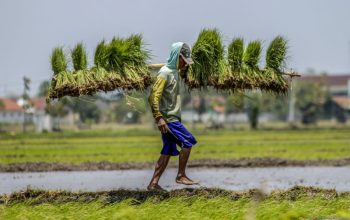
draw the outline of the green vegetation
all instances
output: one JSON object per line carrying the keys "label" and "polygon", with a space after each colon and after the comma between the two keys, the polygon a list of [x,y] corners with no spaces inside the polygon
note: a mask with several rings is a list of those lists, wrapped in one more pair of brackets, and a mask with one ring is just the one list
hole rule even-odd
{"label": "green vegetation", "polygon": [[285,39],[281,36],[277,36],[270,44],[266,52],[266,64],[264,72],[265,84],[262,88],[272,88],[272,90],[276,89],[277,90],[281,89],[288,88],[287,81],[283,78],[282,74],[285,68],[286,64],[287,54],[288,48],[287,44],[287,40]]}
{"label": "green vegetation", "polygon": [[261,87],[260,86],[261,82],[264,82],[264,77],[261,77],[262,75],[258,65],[260,61],[261,55],[260,55],[262,50],[261,43],[260,41],[251,41],[247,46],[244,52],[243,57],[243,75],[244,73],[243,81],[241,81],[241,89],[250,88],[252,89]]}
{"label": "green vegetation", "polygon": [[269,195],[264,195],[255,190],[243,193],[216,189],[180,190],[174,190],[168,193],[156,193],[141,191],[127,191],[123,190],[98,193],[81,193],[77,194],[64,192],[46,192],[42,191],[36,192],[29,191],[15,194],[8,198],[3,198],[4,203],[0,204],[0,219],[124,219],[286,219],[350,219],[350,197],[349,193],[338,194],[333,190],[321,190],[313,188],[296,187],[286,191],[274,192]]}
{"label": "green vegetation", "polygon": [[243,38],[234,38],[230,44],[228,48],[228,61],[231,67],[232,72],[235,72],[240,73],[241,69],[242,69],[242,65],[244,49],[244,43]]}
{"label": "green vegetation", "polygon": [[76,71],[83,70],[87,69],[87,55],[84,47],[82,43],[78,43],[73,49],[71,53],[73,64],[74,70]]}
{"label": "green vegetation", "polygon": [[211,85],[218,80],[220,74],[222,74],[220,67],[225,60],[224,57],[224,45],[223,45],[220,32],[216,29],[203,29],[199,34],[196,42],[193,47],[192,54],[195,63],[191,66],[190,73],[191,81],[196,84],[193,86],[206,86],[207,84]]}
{"label": "green vegetation", "polygon": [[56,75],[59,73],[67,70],[67,63],[65,54],[62,47],[58,47],[53,49],[51,57],[51,65],[53,73]]}
{"label": "green vegetation", "polygon": [[260,41],[253,41],[248,44],[246,49],[244,52],[243,57],[243,61],[248,67],[249,68],[254,69],[258,69],[258,65],[260,60],[260,55],[262,50]]}
{"label": "green vegetation", "polygon": [[282,72],[285,65],[287,52],[287,41],[281,36],[277,36],[270,44],[267,50],[266,55],[266,66],[267,68],[271,68],[276,71],[281,73]]}
{"label": "green vegetation", "polygon": [[149,86],[152,82],[149,70],[147,66],[147,62],[150,57],[149,51],[144,48],[144,43],[141,35],[132,35],[127,38],[113,38],[108,44],[104,41],[100,42],[96,48],[94,61],[95,66],[88,70],[87,55],[82,43],[77,44],[72,51],[73,71],[67,70],[67,65],[65,62],[64,55],[61,48],[54,48],[51,61],[52,67],[55,74],[52,80],[48,96],[51,99],[61,98],[65,96],[71,96],[78,97],[84,95],[91,95],[99,91],[112,91],[117,89],[132,90],[143,90]]}
{"label": "green vegetation", "polygon": [[[125,130],[123,131],[93,131],[19,135],[15,136],[5,135],[0,135],[0,163],[33,162],[43,161],[52,162],[81,163],[86,161],[137,162],[152,162],[156,160],[162,147],[162,143],[158,131],[154,130]],[[193,148],[191,160],[207,158],[239,158],[246,157],[250,158],[263,157],[273,157],[300,160],[335,159],[348,158],[350,154],[350,147],[349,129],[333,129],[331,130],[309,130],[235,131],[223,130],[215,132],[194,132],[199,144]]]}
{"label": "green vegetation", "polygon": [[[203,29],[199,34],[192,51],[194,63],[190,68],[186,84],[191,89],[199,89],[211,86],[218,90],[238,91],[259,89],[284,95],[288,90],[288,84],[283,74],[287,52],[287,41],[281,36],[276,37],[268,47],[266,55],[266,68],[259,68],[261,58],[262,48],[261,42],[257,40],[250,42],[245,48],[243,38],[234,38],[226,50],[222,40],[222,36],[218,29]],[[97,46],[94,55],[94,67],[87,69],[87,56],[82,43],[77,44],[72,51],[73,71],[67,69],[67,63],[62,48],[54,48],[51,58],[51,63],[54,74],[49,92],[49,99],[58,99],[65,96],[74,96],[91,95],[99,91],[112,91],[117,89],[142,91],[152,84],[153,80],[147,64],[151,53],[146,49],[141,35],[132,35],[127,38],[114,38],[109,42],[101,41]]]}
{"label": "green vegetation", "polygon": [[94,61],[95,66],[98,67],[104,67],[108,65],[108,51],[107,46],[104,40],[102,40],[97,46],[95,50]]}
{"label": "green vegetation", "polygon": [[227,55],[223,44],[221,35],[217,29],[203,29],[200,33],[193,47],[192,55],[195,63],[189,68],[189,78],[186,82],[190,89],[211,86],[219,90],[224,90],[235,91],[260,89],[264,91],[273,92],[280,94],[285,94],[288,90],[288,84],[283,74],[287,52],[287,41],[281,36],[276,37],[270,44],[267,50],[266,59],[266,68],[260,68],[259,65],[261,59],[262,47],[260,40],[251,41],[245,48],[243,38],[234,38],[229,45],[227,51]]}

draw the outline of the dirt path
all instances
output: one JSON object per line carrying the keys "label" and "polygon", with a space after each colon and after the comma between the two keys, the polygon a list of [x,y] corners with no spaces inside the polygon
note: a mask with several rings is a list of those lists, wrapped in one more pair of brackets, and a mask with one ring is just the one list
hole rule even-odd
{"label": "dirt path", "polygon": [[[318,166],[346,166],[350,165],[350,158],[331,160],[304,160],[300,161],[296,160],[289,160],[285,159],[264,157],[265,158],[246,158],[224,159],[203,159],[190,161],[188,166],[193,168],[195,167],[226,168],[249,167],[273,167]],[[8,164],[0,164],[0,172],[34,172],[57,171],[84,171],[107,170],[117,170],[140,169],[150,169],[154,167],[154,163],[150,162],[140,163],[116,163],[105,161],[99,162],[87,162],[79,164],[54,163],[42,162],[32,162]],[[177,168],[177,162],[171,161],[169,167]]]}
{"label": "dirt path", "polygon": [[[264,168],[192,168],[188,169],[188,175],[194,179],[200,181],[200,185],[195,187],[220,188],[230,190],[245,190],[258,188],[268,192],[272,190],[281,189],[287,189],[297,185],[312,186],[341,191],[350,191],[350,167],[266,167]],[[96,191],[126,189],[136,190],[137,189],[145,189],[154,171],[145,169],[142,170],[93,171],[51,172],[0,173],[0,194],[9,194],[20,190],[24,190],[28,187],[37,189],[52,190],[87,191]],[[183,188],[185,187],[175,183],[176,169],[171,168],[167,170],[159,183],[168,190]]]}

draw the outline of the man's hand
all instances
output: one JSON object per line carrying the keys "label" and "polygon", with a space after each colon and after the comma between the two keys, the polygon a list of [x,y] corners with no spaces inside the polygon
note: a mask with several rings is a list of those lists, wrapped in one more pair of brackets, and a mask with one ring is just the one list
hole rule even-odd
{"label": "man's hand", "polygon": [[164,119],[162,118],[160,118],[157,122],[158,129],[163,133],[167,133],[168,129],[168,127]]}

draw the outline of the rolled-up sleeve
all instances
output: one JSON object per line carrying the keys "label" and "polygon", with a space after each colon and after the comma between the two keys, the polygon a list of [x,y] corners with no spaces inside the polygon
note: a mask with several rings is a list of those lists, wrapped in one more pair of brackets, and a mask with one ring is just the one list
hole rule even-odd
{"label": "rolled-up sleeve", "polygon": [[164,89],[166,85],[166,78],[165,78],[162,76],[158,76],[151,90],[150,96],[149,96],[148,100],[151,107],[152,113],[154,118],[157,119],[161,117],[162,117],[162,115],[160,111],[160,102],[162,95]]}

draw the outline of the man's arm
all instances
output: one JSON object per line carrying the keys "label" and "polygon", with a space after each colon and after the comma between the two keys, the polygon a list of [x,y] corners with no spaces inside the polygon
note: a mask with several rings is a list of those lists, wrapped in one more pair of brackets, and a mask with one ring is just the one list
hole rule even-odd
{"label": "man's arm", "polygon": [[168,132],[167,131],[167,126],[165,121],[160,111],[160,102],[162,94],[166,85],[166,79],[160,76],[158,76],[152,88],[151,93],[148,100],[151,107],[152,113],[155,120],[160,131],[164,133]]}

